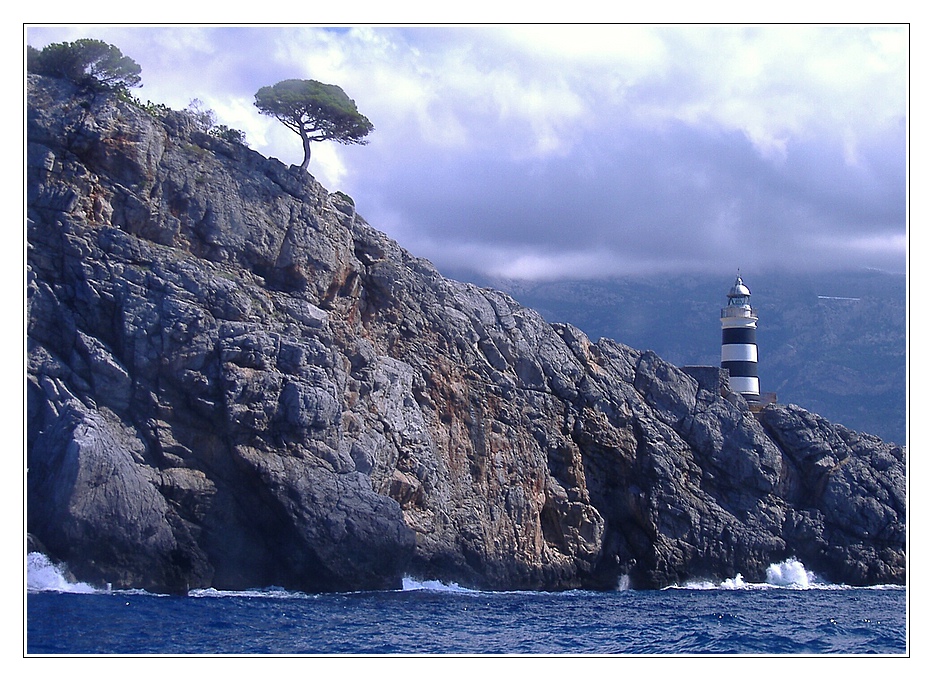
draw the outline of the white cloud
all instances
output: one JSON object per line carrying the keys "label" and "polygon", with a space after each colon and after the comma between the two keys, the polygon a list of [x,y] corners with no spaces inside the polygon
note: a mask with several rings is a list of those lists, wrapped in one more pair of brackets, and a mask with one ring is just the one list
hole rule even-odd
{"label": "white cloud", "polygon": [[851,146],[853,135],[885,128],[905,114],[906,76],[906,29],[876,29],[779,26],[762,28],[693,27],[659,31],[667,45],[670,61],[663,75],[636,85],[639,100],[634,109],[644,122],[663,123],[672,119],[695,125],[715,126],[744,133],[765,154],[783,156],[789,139],[812,133],[835,134],[847,128]]}
{"label": "white cloud", "polygon": [[630,73],[641,76],[655,73],[667,61],[668,51],[656,28],[643,25],[604,24],[600,25],[516,25],[493,30],[490,35],[500,37],[509,46],[551,66],[572,65],[604,68],[611,65],[622,65]]}

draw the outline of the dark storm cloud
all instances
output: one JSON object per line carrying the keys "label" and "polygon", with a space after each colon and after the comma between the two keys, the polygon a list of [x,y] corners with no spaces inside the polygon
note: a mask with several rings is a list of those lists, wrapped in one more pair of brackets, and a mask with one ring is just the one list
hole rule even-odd
{"label": "dark storm cloud", "polygon": [[[361,174],[354,184],[362,191],[378,191],[377,209],[393,212],[398,234],[431,248],[432,260],[455,267],[464,263],[457,257],[487,251],[476,264],[497,266],[503,275],[521,272],[516,260],[535,251],[553,262],[550,273],[540,266],[526,272],[559,276],[562,251],[571,259],[592,251],[590,274],[668,269],[751,268],[755,266],[799,267],[880,265],[903,268],[903,251],[895,244],[888,254],[871,245],[848,249],[847,245],[864,237],[880,245],[887,242],[887,232],[903,232],[905,225],[904,139],[898,134],[865,150],[861,165],[846,164],[842,150],[817,141],[796,140],[787,145],[787,158],[778,163],[762,157],[742,133],[713,132],[676,125],[662,134],[637,131],[602,134],[567,157],[549,159],[543,163],[501,161],[493,152],[449,162],[425,152],[397,162],[397,167]],[[576,277],[582,270],[568,265],[567,272]]]}

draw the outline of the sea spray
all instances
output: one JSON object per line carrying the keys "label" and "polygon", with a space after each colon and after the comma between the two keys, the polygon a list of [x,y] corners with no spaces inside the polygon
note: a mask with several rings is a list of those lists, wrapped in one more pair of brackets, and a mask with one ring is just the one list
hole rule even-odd
{"label": "sea spray", "polygon": [[766,583],[776,586],[808,589],[814,584],[816,577],[805,569],[804,565],[795,558],[791,558],[780,563],[770,565],[766,573]]}
{"label": "sea spray", "polygon": [[741,573],[739,573],[733,578],[727,579],[721,583],[720,588],[730,590],[739,590],[747,588],[747,584],[744,579]]}
{"label": "sea spray", "polygon": [[734,576],[717,583],[706,580],[697,580],[689,581],[682,587],[697,590],[743,590],[775,587],[797,589],[807,589],[815,587],[838,587],[823,583],[798,560],[793,557],[782,562],[769,565],[766,574],[765,582],[761,583],[746,581],[742,573],[738,573]]}
{"label": "sea spray", "polygon": [[29,552],[26,561],[26,583],[28,592],[51,591],[77,593],[95,593],[102,592],[88,584],[69,581],[64,566],[55,564],[44,554],[37,552]]}
{"label": "sea spray", "polygon": [[311,599],[318,595],[296,591],[292,591],[279,587],[267,587],[260,589],[232,590],[219,590],[214,588],[192,589],[188,591],[187,597],[194,598],[255,598],[278,599]]}
{"label": "sea spray", "polygon": [[472,593],[479,592],[472,589],[465,588],[455,583],[445,583],[435,580],[421,581],[408,577],[404,577],[402,583],[402,591],[424,590],[450,592],[459,592]]}

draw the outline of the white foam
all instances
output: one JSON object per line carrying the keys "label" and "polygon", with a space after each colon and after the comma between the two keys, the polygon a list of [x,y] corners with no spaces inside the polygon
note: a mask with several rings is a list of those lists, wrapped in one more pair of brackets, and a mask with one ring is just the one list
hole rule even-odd
{"label": "white foam", "polygon": [[402,583],[402,590],[406,591],[417,590],[425,590],[449,592],[475,593],[475,590],[462,587],[455,583],[445,583],[435,580],[421,581],[408,577],[404,577]]}
{"label": "white foam", "polygon": [[[815,588],[825,589],[844,587],[821,582],[816,575],[806,569],[800,561],[793,557],[782,562],[771,564],[767,569],[765,582],[747,582],[741,573],[732,578],[717,583],[709,581],[691,581],[679,587],[694,590],[756,590],[780,588],[788,588],[800,590]],[[680,588],[676,586],[671,588]]]}
{"label": "white foam", "polygon": [[733,578],[724,580],[719,587],[728,590],[740,590],[747,589],[748,585],[745,581],[741,573],[739,573]]}
{"label": "white foam", "polygon": [[191,589],[188,593],[188,597],[205,598],[233,598],[231,597],[254,598],[293,599],[314,597],[313,594],[287,590],[279,587],[270,587],[262,589],[232,590],[221,590],[213,588],[195,589]]}
{"label": "white foam", "polygon": [[78,593],[97,593],[101,591],[86,583],[74,583],[67,580],[63,567],[52,563],[45,554],[37,552],[31,552],[26,555],[27,592],[52,591]]}
{"label": "white foam", "polygon": [[795,558],[791,558],[780,563],[770,565],[766,573],[766,582],[774,586],[806,589],[812,587],[816,581],[816,577],[805,569],[804,565]]}

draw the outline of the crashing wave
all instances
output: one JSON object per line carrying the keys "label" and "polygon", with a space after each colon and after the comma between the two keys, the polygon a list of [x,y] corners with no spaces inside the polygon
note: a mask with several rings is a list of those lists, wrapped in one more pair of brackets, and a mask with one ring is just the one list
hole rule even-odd
{"label": "crashing wave", "polygon": [[26,563],[26,580],[27,592],[36,592],[47,591],[77,593],[100,593],[99,589],[85,583],[69,581],[64,565],[55,564],[44,554],[37,552],[28,552]]}
{"label": "crashing wave", "polygon": [[795,558],[791,558],[780,563],[770,565],[766,573],[766,582],[774,586],[807,589],[817,583],[817,578],[813,573],[806,570],[803,564]]}
{"label": "crashing wave", "polygon": [[190,589],[186,595],[193,598],[261,598],[284,599],[313,598],[314,594],[288,590],[280,587],[274,586],[260,589],[232,590],[224,590],[213,588]]}
{"label": "crashing wave", "polygon": [[435,580],[422,581],[408,577],[404,577],[402,581],[402,591],[425,590],[447,592],[470,593],[475,593],[475,590],[462,587],[456,583],[445,583]]}
{"label": "crashing wave", "polygon": [[669,588],[684,588],[694,590],[756,590],[780,588],[785,589],[805,590],[813,588],[840,588],[845,586],[832,585],[824,583],[814,574],[806,569],[802,562],[792,557],[782,562],[771,564],[767,569],[765,582],[747,582],[740,572],[735,577],[724,580],[718,583],[710,581],[691,581],[681,586],[673,586]]}

